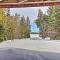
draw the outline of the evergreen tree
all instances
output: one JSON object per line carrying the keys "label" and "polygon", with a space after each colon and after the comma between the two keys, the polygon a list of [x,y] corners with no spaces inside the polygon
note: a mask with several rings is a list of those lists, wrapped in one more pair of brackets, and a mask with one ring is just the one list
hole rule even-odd
{"label": "evergreen tree", "polygon": [[27,20],[26,18],[27,22],[27,29],[28,27],[27,32],[27,36],[29,39],[30,35],[31,29],[29,17],[27,15]]}
{"label": "evergreen tree", "polygon": [[39,8],[38,15],[38,16],[36,20],[35,21],[36,24],[39,29],[40,33],[41,33],[42,37],[45,37],[44,32],[44,17],[43,19],[44,15],[43,13]]}

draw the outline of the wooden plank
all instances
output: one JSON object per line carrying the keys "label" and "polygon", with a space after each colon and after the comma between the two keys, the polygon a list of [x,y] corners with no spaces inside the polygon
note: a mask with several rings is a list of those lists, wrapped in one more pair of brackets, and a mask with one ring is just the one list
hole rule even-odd
{"label": "wooden plank", "polygon": [[55,6],[60,5],[60,1],[41,1],[43,2],[39,1],[41,2],[26,2],[20,3],[22,2],[16,3],[0,3],[0,8],[13,8],[26,7],[34,7],[47,6]]}

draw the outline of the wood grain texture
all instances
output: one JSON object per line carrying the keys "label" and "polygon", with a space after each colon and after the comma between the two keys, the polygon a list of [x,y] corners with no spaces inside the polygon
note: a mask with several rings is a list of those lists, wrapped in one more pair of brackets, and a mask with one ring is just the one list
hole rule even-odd
{"label": "wood grain texture", "polygon": [[53,6],[60,5],[60,1],[42,1],[38,2],[24,2],[12,3],[0,3],[0,8],[13,8],[26,7],[34,7],[47,6]]}

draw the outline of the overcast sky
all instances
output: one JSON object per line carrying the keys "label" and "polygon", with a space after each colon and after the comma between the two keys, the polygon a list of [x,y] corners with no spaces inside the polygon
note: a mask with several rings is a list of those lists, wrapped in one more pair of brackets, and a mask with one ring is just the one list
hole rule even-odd
{"label": "overcast sky", "polygon": [[12,8],[10,9],[11,15],[14,15],[16,13],[20,14],[20,16],[24,16],[22,15],[26,16],[24,17],[29,16],[30,21],[31,25],[31,31],[34,32],[38,32],[39,30],[34,22],[34,21],[37,17],[38,13],[39,8],[40,9],[44,12],[42,13],[48,14],[46,13],[48,8],[47,6],[45,7],[33,7],[21,8]]}

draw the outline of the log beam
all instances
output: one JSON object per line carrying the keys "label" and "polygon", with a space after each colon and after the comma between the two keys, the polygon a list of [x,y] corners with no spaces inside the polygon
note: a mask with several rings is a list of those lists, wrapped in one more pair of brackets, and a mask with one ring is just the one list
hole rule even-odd
{"label": "log beam", "polygon": [[0,8],[18,8],[21,7],[19,8],[24,7],[35,7],[48,6],[55,6],[60,5],[60,1],[42,1],[38,2],[26,2],[20,3],[22,2],[14,3],[0,3]]}

